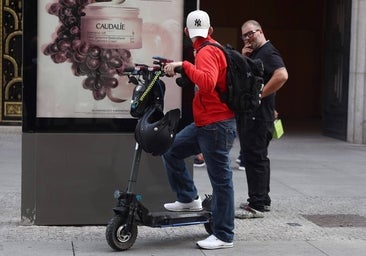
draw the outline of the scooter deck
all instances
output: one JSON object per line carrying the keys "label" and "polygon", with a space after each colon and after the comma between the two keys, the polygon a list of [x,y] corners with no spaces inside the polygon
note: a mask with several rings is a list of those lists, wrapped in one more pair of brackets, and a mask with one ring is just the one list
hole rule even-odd
{"label": "scooter deck", "polygon": [[181,212],[171,212],[167,211],[159,212],[153,212],[149,213],[149,221],[145,221],[144,225],[155,227],[165,227],[184,226],[191,225],[204,224],[210,222],[211,216],[211,212],[209,211],[203,210],[198,212],[191,212],[187,211]]}

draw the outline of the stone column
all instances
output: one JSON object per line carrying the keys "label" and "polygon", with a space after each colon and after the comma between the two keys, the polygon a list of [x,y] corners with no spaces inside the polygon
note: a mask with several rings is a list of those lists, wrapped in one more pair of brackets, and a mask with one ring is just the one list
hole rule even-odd
{"label": "stone column", "polygon": [[366,0],[352,0],[351,31],[350,67],[349,86],[348,120],[347,135],[347,141],[351,143],[362,144],[366,144],[366,15],[365,17],[366,9]]}

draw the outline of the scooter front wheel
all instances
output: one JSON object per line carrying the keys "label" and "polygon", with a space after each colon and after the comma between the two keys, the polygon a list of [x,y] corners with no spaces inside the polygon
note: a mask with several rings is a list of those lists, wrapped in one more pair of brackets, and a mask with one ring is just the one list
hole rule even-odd
{"label": "scooter front wheel", "polygon": [[128,250],[134,244],[137,237],[138,229],[137,230],[137,225],[134,221],[130,227],[128,231],[127,228],[127,223],[126,225],[127,218],[121,217],[123,216],[115,215],[109,222],[106,229],[106,239],[110,247],[115,250],[119,251]]}

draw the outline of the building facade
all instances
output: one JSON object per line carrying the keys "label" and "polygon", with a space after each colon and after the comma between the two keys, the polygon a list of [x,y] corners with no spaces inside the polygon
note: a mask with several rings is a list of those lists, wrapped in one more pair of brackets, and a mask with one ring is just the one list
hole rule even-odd
{"label": "building facade", "polygon": [[[366,13],[366,0],[325,0],[295,1],[289,0],[267,1],[247,1],[228,5],[221,1],[199,0],[200,8],[209,12],[212,18],[212,23],[216,30],[215,36],[222,44],[229,40],[239,51],[242,45],[239,39],[241,23],[246,19],[253,18],[260,21],[267,36],[280,49],[289,70],[289,80],[285,87],[278,93],[277,102],[279,111],[286,124],[286,120],[294,120],[294,122],[319,120],[321,130],[325,135],[358,144],[366,144],[366,44],[366,17],[362,14]],[[0,9],[2,29],[0,33],[0,49],[1,57],[0,68],[2,75],[0,96],[0,125],[22,125],[22,65],[23,51],[23,12],[21,0],[0,0]],[[190,1],[186,1],[186,5],[193,5]]]}

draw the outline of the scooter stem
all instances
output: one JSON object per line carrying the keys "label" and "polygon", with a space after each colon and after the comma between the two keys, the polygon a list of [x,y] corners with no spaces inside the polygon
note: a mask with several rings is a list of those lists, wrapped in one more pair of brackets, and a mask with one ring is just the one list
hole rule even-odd
{"label": "scooter stem", "polygon": [[134,187],[136,183],[137,179],[140,162],[141,158],[142,148],[136,141],[134,154],[133,158],[131,171],[128,183],[127,193],[133,193],[134,191]]}

